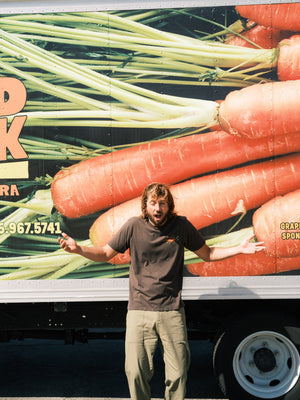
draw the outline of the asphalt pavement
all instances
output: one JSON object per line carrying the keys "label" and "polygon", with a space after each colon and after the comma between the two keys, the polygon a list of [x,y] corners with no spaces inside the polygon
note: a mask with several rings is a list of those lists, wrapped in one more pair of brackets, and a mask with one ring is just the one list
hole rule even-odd
{"label": "asphalt pavement", "polygon": [[[28,339],[22,341],[14,340],[8,343],[0,343],[0,381],[0,400],[48,400],[74,400],[80,397],[80,400],[129,399],[129,394],[124,369],[124,340],[92,340],[87,343],[77,343],[73,345],[66,345],[63,341]],[[187,399],[220,400],[225,399],[220,392],[215,381],[211,363],[212,347],[209,341],[191,340],[190,344],[192,357],[187,388]],[[158,399],[163,398],[164,386],[164,369],[159,350],[155,357],[155,372],[151,383],[152,397]]]}

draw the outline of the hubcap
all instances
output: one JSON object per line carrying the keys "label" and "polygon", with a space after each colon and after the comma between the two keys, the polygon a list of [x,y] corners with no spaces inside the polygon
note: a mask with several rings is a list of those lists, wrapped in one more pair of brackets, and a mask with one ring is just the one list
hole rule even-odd
{"label": "hubcap", "polygon": [[233,360],[233,371],[238,382],[243,389],[252,395],[264,399],[269,399],[281,396],[291,390],[299,378],[300,370],[300,358],[296,347],[288,338],[276,332],[270,331],[261,331],[248,336],[240,343],[235,352]]}
{"label": "hubcap", "polygon": [[269,372],[273,370],[276,366],[276,359],[272,351],[267,348],[261,348],[256,351],[255,352],[253,359],[255,364],[259,371],[264,372]]}

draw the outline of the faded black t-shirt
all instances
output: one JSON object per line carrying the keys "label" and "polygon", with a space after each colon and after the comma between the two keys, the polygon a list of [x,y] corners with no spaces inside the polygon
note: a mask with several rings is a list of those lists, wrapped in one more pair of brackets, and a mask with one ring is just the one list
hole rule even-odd
{"label": "faded black t-shirt", "polygon": [[168,221],[162,226],[154,226],[146,219],[139,217],[130,218],[113,238],[108,243],[113,249],[121,253],[125,252],[129,247],[131,260],[129,283],[130,284],[128,309],[135,310],[145,310],[158,311],[177,310],[183,305],[181,298],[184,258],[184,248],[194,251],[202,247],[205,243],[203,237],[189,221],[185,217],[177,216]]}

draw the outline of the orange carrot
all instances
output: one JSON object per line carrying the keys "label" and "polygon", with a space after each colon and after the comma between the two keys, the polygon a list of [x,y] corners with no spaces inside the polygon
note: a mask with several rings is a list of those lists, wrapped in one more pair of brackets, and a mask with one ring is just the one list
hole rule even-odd
{"label": "orange carrot", "polygon": [[286,154],[291,152],[300,151],[300,135],[293,134],[284,138],[268,139],[264,138],[256,141],[233,137],[222,131],[157,142],[149,143],[103,155],[87,160],[61,171],[55,176],[51,189],[54,205],[60,213],[70,218],[77,218],[83,215],[88,215],[138,196],[146,185],[154,181],[162,181],[168,184],[179,182],[190,177],[217,170],[226,168],[252,160],[269,157],[275,154]]}
{"label": "orange carrot", "polygon": [[[252,37],[253,41],[256,40],[258,41],[256,42],[266,48],[265,53],[271,52],[273,57],[273,67],[277,67],[277,76],[280,81],[295,80],[300,80],[300,34],[295,34],[291,36],[286,30],[283,35],[285,38],[280,40],[276,47],[270,47],[274,36],[270,36],[270,42],[268,45],[265,40],[265,42],[261,41]],[[233,45],[237,45],[250,48],[251,44],[245,40],[239,37],[237,37],[229,44]],[[264,28],[265,30],[272,29],[270,28]],[[251,35],[247,33],[243,36]]]}
{"label": "orange carrot", "polygon": [[[248,210],[258,207],[275,196],[287,193],[300,187],[300,154],[286,156],[272,161],[267,161],[215,174],[193,179],[170,187],[175,200],[176,209],[178,213],[184,215],[199,229],[224,220],[232,216],[238,203],[242,201],[247,211]],[[95,245],[104,245],[120,228],[127,219],[140,214],[140,198],[135,198],[110,209],[104,213],[95,221],[90,230],[90,238]]]}
{"label": "orange carrot", "polygon": [[[278,51],[276,56],[277,76],[282,81],[300,79],[300,38],[298,34],[289,40],[285,40],[291,36],[291,32],[300,32],[300,20],[299,16],[300,10],[300,3],[289,3],[287,4],[270,4],[237,6],[236,9],[242,16],[256,22],[259,26],[248,31],[243,35],[264,48],[274,48],[278,45]],[[249,42],[242,42],[243,39],[236,37],[231,44],[237,44],[240,46],[245,46],[250,47]],[[259,39],[258,37],[263,34],[263,30],[265,30],[270,39]],[[282,33],[284,39],[276,43]]]}
{"label": "orange carrot", "polygon": [[300,131],[300,115],[299,111],[300,103],[300,79],[294,81],[278,82],[254,85],[238,90],[230,92],[220,106],[219,115],[219,121],[222,128],[229,133],[243,137],[254,138],[277,135],[286,134]]}
{"label": "orange carrot", "polygon": [[[280,81],[295,80],[300,80],[300,35],[288,35],[288,32],[284,31],[288,36],[284,39],[280,40],[276,47],[270,47],[273,39],[273,36],[270,36],[270,43],[267,45],[267,38],[264,42],[262,38],[261,41],[257,40],[257,44],[259,44],[266,49],[271,49],[265,51],[276,51],[276,56],[274,52],[274,65],[277,69],[277,76]],[[251,44],[245,40],[237,36],[236,39],[232,41],[228,44],[241,46],[246,47],[251,47]],[[256,39],[252,38],[253,42]],[[270,28],[264,28],[267,29],[272,29]]]}
{"label": "orange carrot", "polygon": [[278,59],[277,62],[277,72],[278,78],[282,81],[299,79],[300,77],[299,73],[300,63],[300,35],[294,35],[288,39],[283,40],[280,42]]}
{"label": "orange carrot", "polygon": [[264,251],[253,254],[242,254],[223,260],[212,262],[199,262],[186,265],[186,267],[191,274],[204,277],[213,276],[247,276],[266,275],[300,269],[300,257],[284,258],[277,258],[266,255]]}
{"label": "orange carrot", "polygon": [[247,21],[247,30],[240,33],[241,36],[234,35],[230,34],[225,42],[229,45],[232,45],[253,48],[262,47],[260,48],[271,49],[277,47],[277,46],[281,40],[289,37],[293,34],[289,31],[283,31],[269,27],[264,26],[260,25],[256,25],[253,21]]}
{"label": "orange carrot", "polygon": [[253,215],[253,224],[256,237],[259,241],[263,241],[268,255],[279,257],[295,257],[300,256],[300,213],[299,209],[300,199],[300,189],[282,196],[278,196],[261,206]]}
{"label": "orange carrot", "polygon": [[286,3],[282,4],[272,4],[250,5],[244,5],[236,6],[237,12],[243,17],[254,21],[260,25],[267,26],[282,30],[288,30],[296,32],[300,30],[300,21],[299,17],[300,11],[300,3]]}

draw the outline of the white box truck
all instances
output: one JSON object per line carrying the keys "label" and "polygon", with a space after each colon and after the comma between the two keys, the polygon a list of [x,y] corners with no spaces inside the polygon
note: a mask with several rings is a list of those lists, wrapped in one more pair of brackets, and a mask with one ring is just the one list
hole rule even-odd
{"label": "white box truck", "polygon": [[183,277],[183,293],[190,336],[214,341],[213,364],[219,385],[228,399],[268,399],[299,400],[300,396],[300,112],[300,3],[204,0],[146,1],[54,1],[1,1],[0,6],[0,251],[0,336],[3,341],[27,337],[63,337],[67,343],[107,335],[123,335],[128,294],[129,254],[125,254],[108,263],[94,263],[60,249],[56,238],[64,231],[86,245],[106,243],[130,216],[140,214],[139,199],[144,187],[153,181],[170,185],[178,213],[186,215],[201,232],[210,246],[232,246],[248,237],[265,243],[265,251],[207,264],[186,250]]}

